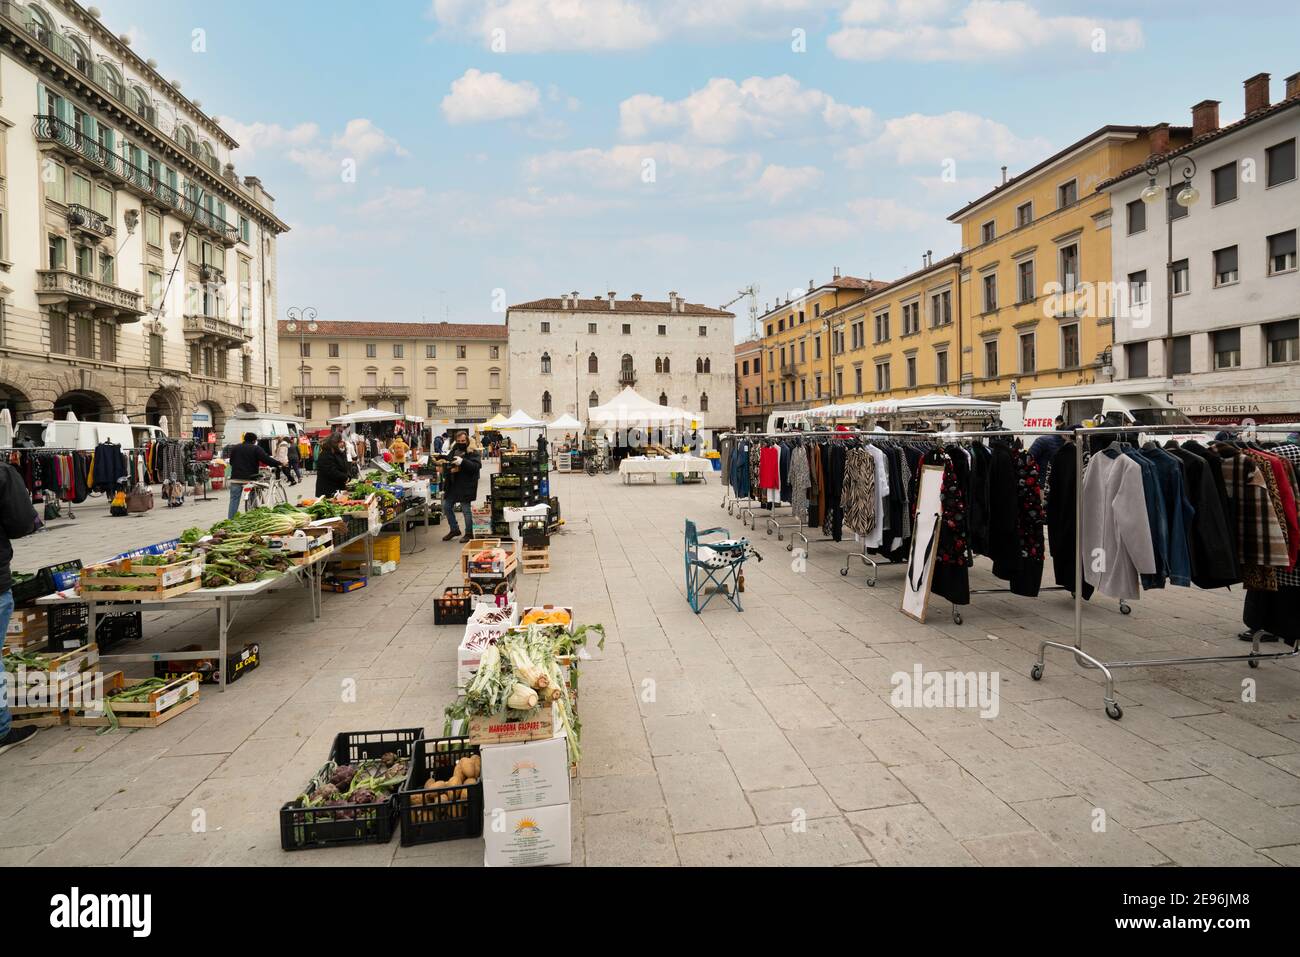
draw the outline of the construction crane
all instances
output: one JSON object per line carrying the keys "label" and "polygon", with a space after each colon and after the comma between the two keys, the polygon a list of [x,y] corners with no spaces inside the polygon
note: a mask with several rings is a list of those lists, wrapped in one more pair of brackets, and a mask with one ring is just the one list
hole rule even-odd
{"label": "construction crane", "polygon": [[750,298],[749,308],[750,324],[750,339],[758,338],[758,308],[757,299],[759,288],[758,283],[752,283],[743,289],[731,300],[720,307],[725,310],[747,296]]}

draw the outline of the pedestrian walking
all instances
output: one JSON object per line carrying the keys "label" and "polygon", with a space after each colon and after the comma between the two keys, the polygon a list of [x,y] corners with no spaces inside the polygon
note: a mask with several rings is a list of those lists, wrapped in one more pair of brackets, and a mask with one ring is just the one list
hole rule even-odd
{"label": "pedestrian walking", "polygon": [[462,513],[467,527],[461,541],[466,543],[473,538],[472,504],[476,498],[481,465],[481,456],[478,444],[464,431],[458,431],[449,452],[450,458],[444,496],[444,512],[447,517],[449,529],[442,541],[450,541],[460,535],[456,514],[458,507]]}
{"label": "pedestrian walking", "polygon": [[[37,527],[37,515],[21,476],[13,466],[3,462],[0,466],[0,635],[6,634],[14,606],[10,565],[13,555],[11,540],[31,534]],[[11,682],[7,672],[0,666],[0,755],[30,739],[37,731],[35,727],[13,728],[10,709]]]}

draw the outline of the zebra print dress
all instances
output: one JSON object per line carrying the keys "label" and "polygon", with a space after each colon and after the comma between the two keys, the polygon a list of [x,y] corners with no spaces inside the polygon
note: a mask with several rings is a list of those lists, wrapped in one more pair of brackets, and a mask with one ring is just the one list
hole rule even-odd
{"label": "zebra print dress", "polygon": [[854,533],[865,536],[874,528],[877,520],[876,509],[876,473],[874,460],[865,448],[847,449],[846,454],[841,500],[844,516],[844,526]]}

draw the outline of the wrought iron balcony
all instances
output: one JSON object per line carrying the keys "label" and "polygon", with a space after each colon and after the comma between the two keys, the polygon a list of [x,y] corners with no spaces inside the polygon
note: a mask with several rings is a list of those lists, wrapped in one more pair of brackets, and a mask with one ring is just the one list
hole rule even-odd
{"label": "wrought iron balcony", "polygon": [[198,201],[195,190],[188,187],[183,192],[109,149],[97,140],[86,135],[72,124],[52,115],[39,114],[34,117],[33,134],[38,141],[55,145],[69,155],[88,160],[107,173],[122,185],[145,198],[157,200],[181,216],[190,219],[201,229],[211,234],[226,246],[234,246],[239,240],[238,228],[208,209]]}
{"label": "wrought iron balcony", "polygon": [[309,384],[305,386],[294,386],[292,392],[294,398],[320,398],[341,400],[346,398],[346,387],[339,385],[315,385]]}
{"label": "wrought iron balcony", "polygon": [[798,375],[798,367],[794,364],[781,364],[780,369],[780,374],[782,378],[795,379]]}
{"label": "wrought iron balcony", "polygon": [[631,369],[621,369],[619,375],[619,381],[620,385],[627,387],[635,386],[637,379],[635,370]]}
{"label": "wrought iron balcony", "polygon": [[224,285],[226,279],[224,270],[214,265],[208,264],[203,264],[199,269],[200,282],[219,285]]}
{"label": "wrought iron balcony", "polygon": [[239,325],[220,318],[201,315],[184,315],[183,320],[183,331],[186,341],[210,343],[218,347],[231,348],[239,346],[252,339],[252,335]]}
{"label": "wrought iron balcony", "polygon": [[142,295],[62,269],[52,270],[38,270],[38,299],[42,305],[66,304],[69,312],[93,312],[99,316],[125,322],[136,322],[145,312]]}
{"label": "wrought iron balcony", "polygon": [[69,228],[90,238],[96,243],[103,239],[112,238],[115,234],[115,228],[109,224],[107,217],[91,209],[80,204],[73,203],[67,205],[67,220]]}
{"label": "wrought iron balcony", "polygon": [[383,384],[371,385],[362,385],[359,389],[359,394],[362,398],[391,399],[395,398],[400,399],[410,398],[411,388],[405,385],[389,385]]}

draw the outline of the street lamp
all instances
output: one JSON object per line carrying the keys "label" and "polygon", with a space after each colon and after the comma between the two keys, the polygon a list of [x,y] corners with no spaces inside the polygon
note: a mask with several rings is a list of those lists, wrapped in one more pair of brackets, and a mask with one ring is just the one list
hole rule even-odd
{"label": "street lamp", "polygon": [[305,308],[291,307],[286,312],[289,319],[285,327],[290,334],[297,333],[300,341],[300,394],[299,399],[300,413],[305,421],[307,417],[306,406],[305,357],[305,338],[308,333],[315,333],[319,327],[316,321],[317,312],[315,308],[310,306]]}
{"label": "street lamp", "polygon": [[[1200,193],[1193,184],[1197,169],[1195,161],[1189,156],[1166,160],[1154,160],[1145,167],[1149,182],[1140,194],[1141,200],[1149,206],[1155,203],[1162,195],[1166,197],[1167,260],[1166,265],[1166,324],[1163,339],[1163,372],[1166,379],[1173,378],[1173,302],[1174,288],[1173,227],[1174,217],[1170,216],[1170,200],[1186,210],[1199,201]],[[1156,184],[1161,165],[1166,167],[1167,184],[1164,190]],[[1181,169],[1181,185],[1175,194],[1174,174],[1176,165]]]}

